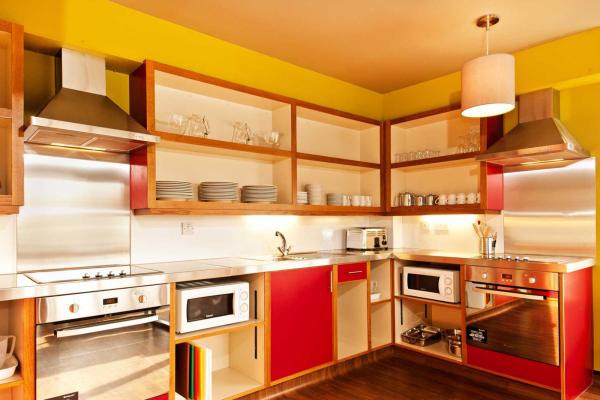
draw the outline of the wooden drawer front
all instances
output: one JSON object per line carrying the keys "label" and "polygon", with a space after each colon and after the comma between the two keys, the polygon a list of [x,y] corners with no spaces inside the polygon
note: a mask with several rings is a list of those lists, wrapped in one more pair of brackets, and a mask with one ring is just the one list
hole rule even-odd
{"label": "wooden drawer front", "polygon": [[358,263],[339,265],[338,268],[338,282],[345,282],[350,281],[363,280],[367,278],[367,263],[366,262],[362,263]]}

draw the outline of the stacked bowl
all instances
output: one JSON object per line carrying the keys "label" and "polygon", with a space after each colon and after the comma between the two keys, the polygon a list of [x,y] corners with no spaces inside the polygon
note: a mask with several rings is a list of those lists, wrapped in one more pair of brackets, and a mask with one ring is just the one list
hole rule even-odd
{"label": "stacked bowl", "polygon": [[271,185],[249,185],[242,187],[242,202],[249,203],[275,203],[277,200],[277,186]]}
{"label": "stacked bowl", "polygon": [[157,200],[174,200],[181,201],[192,200],[193,194],[192,183],[188,182],[178,181],[156,181],[156,196]]}
{"label": "stacked bowl", "polygon": [[233,202],[238,201],[238,184],[233,182],[202,182],[198,187],[198,197],[200,201],[213,202]]}
{"label": "stacked bowl", "polygon": [[322,203],[323,197],[322,186],[319,184],[307,184],[306,187],[308,194],[308,198],[309,204],[314,205],[321,205]]}
{"label": "stacked bowl", "polygon": [[344,205],[343,202],[343,194],[339,193],[328,193],[326,197],[327,201],[327,205],[340,206]]}
{"label": "stacked bowl", "polygon": [[304,191],[298,191],[297,194],[297,203],[300,204],[308,204],[308,192]]}

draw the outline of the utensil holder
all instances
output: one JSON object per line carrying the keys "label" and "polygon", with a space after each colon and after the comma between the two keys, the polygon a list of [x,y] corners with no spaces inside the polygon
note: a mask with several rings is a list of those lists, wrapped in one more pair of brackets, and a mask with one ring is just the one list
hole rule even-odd
{"label": "utensil holder", "polygon": [[493,237],[484,237],[480,238],[480,254],[484,256],[490,256],[495,254],[495,241]]}

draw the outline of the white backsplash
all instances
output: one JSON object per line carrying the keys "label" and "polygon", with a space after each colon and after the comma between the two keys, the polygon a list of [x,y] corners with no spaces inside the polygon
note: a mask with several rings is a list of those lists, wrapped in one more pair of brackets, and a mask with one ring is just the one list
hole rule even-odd
{"label": "white backsplash", "polygon": [[[132,263],[141,263],[171,261],[233,256],[250,256],[274,254],[281,241],[275,235],[275,231],[279,230],[285,235],[294,252],[337,249],[345,247],[345,229],[349,227],[362,226],[386,226],[391,233],[392,217],[352,217],[262,216],[249,216],[132,216],[132,228],[131,253]],[[182,235],[182,222],[188,222],[193,224],[194,231],[193,235]]]}
{"label": "white backsplash", "polygon": [[16,215],[0,215],[0,274],[14,273],[16,269]]}
{"label": "white backsplash", "polygon": [[496,252],[502,252],[504,247],[503,240],[503,215],[431,215],[425,216],[393,217],[394,247],[414,248],[432,250],[438,250],[454,252],[462,252],[479,253],[479,242],[471,224],[480,220],[489,224],[498,234],[498,241],[496,247]]}

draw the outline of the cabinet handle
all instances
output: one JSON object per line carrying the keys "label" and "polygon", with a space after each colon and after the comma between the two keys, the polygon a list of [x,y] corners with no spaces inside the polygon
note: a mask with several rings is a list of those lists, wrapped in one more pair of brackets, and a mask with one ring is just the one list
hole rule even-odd
{"label": "cabinet handle", "polygon": [[358,270],[356,271],[348,271],[347,274],[350,275],[360,274],[364,272],[362,270]]}
{"label": "cabinet handle", "polygon": [[330,273],[330,292],[333,293],[333,270],[331,270]]}

